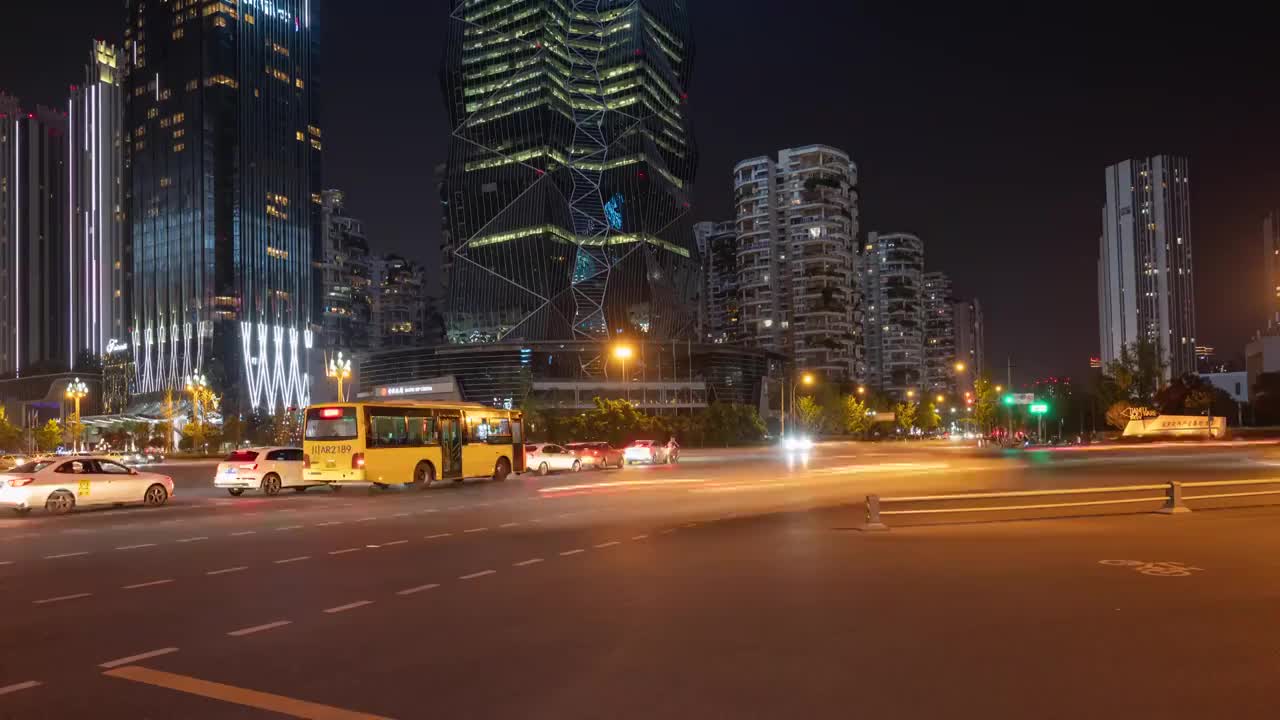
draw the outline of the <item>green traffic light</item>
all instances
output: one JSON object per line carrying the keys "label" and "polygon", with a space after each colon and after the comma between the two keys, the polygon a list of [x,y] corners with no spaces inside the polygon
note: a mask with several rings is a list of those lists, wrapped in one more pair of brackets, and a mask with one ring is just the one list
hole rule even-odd
{"label": "green traffic light", "polygon": [[1002,400],[1003,404],[1011,406],[1015,404],[1015,399],[1013,394],[1006,394]]}

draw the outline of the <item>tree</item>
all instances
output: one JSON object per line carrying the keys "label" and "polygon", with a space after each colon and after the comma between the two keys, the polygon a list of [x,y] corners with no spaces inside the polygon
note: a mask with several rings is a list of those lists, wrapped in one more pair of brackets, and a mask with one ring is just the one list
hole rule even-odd
{"label": "tree", "polygon": [[22,430],[9,421],[7,417],[7,413],[3,407],[0,407],[0,447],[10,452],[17,451],[22,441]]}
{"label": "tree", "polygon": [[1108,362],[1099,381],[1098,395],[1107,407],[1124,400],[1137,405],[1150,406],[1154,404],[1162,381],[1165,365],[1161,357],[1158,344],[1145,339],[1122,347],[1119,358]]}
{"label": "tree", "polygon": [[654,430],[650,419],[638,411],[632,403],[623,399],[610,400],[596,397],[593,401],[596,406],[582,417],[583,437],[595,440],[604,440],[614,445],[618,445],[636,439],[637,435],[646,434]]}
{"label": "tree", "polygon": [[917,426],[923,431],[928,432],[932,432],[938,429],[941,425],[942,419],[935,404],[930,401],[924,408],[917,421]]}
{"label": "tree", "polygon": [[868,414],[871,412],[867,404],[859,396],[851,394],[843,397],[843,407],[844,413],[843,424],[845,432],[856,435],[863,435],[870,430],[874,422],[873,418]]}
{"label": "tree", "polygon": [[1107,423],[1117,430],[1123,430],[1127,425],[1130,419],[1129,409],[1133,406],[1126,400],[1120,400],[1111,404],[1108,408],[1105,415]]}
{"label": "tree", "polygon": [[45,425],[35,431],[35,442],[38,450],[42,452],[51,452],[55,450],[62,440],[63,434],[63,428],[56,420],[50,419]]}
{"label": "tree", "polygon": [[699,419],[708,440],[715,444],[727,447],[733,445],[757,442],[763,438],[766,430],[765,426],[756,409],[751,406],[717,402],[710,405]]}
{"label": "tree", "polygon": [[821,432],[824,418],[824,409],[815,399],[809,396],[799,397],[795,403],[794,410],[794,415],[799,428],[811,433]]}
{"label": "tree", "polygon": [[221,434],[222,438],[238,447],[246,437],[246,424],[237,413],[224,416]]}
{"label": "tree", "polygon": [[974,384],[974,399],[973,418],[978,424],[983,433],[989,433],[996,423],[998,418],[999,398],[994,386],[990,380],[984,377],[976,380]]}
{"label": "tree", "polygon": [[915,426],[917,417],[918,405],[912,402],[900,402],[895,407],[895,421],[900,429],[909,433]]}
{"label": "tree", "polygon": [[276,413],[273,424],[274,435],[273,439],[274,444],[282,446],[293,446],[301,443],[301,431],[300,412],[295,410],[282,408]]}

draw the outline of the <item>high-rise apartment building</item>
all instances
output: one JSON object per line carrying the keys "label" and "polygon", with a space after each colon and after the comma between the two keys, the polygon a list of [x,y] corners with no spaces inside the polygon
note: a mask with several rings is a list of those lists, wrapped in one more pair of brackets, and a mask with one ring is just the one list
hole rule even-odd
{"label": "high-rise apartment building", "polygon": [[371,260],[372,331],[369,340],[371,350],[382,350],[421,346],[427,342],[426,330],[430,303],[427,293],[427,281],[424,267],[396,255],[387,255]]}
{"label": "high-rise apartment building", "polygon": [[858,232],[857,169],[846,153],[822,144],[781,150],[776,160],[764,156],[738,162],[734,170],[741,341],[793,357],[796,367],[822,373],[834,379],[856,379],[863,375],[861,314],[856,237]]}
{"label": "high-rise apartment building", "polygon": [[922,274],[923,291],[922,298],[924,317],[924,388],[933,393],[940,392],[947,393],[954,392],[957,387],[957,363],[961,361],[957,356],[957,328],[955,320],[953,290],[951,279],[946,273],[934,271]]}
{"label": "high-rise apartment building", "polygon": [[373,275],[368,244],[361,220],[349,216],[344,205],[345,195],[341,190],[325,190],[322,194],[323,259],[322,263],[323,313],[323,335],[321,345],[325,352],[344,351],[349,354],[370,349],[370,331],[373,321],[371,289]]}
{"label": "high-rise apartment building", "polygon": [[1166,154],[1147,158],[1127,160],[1105,169],[1106,200],[1098,266],[1101,355],[1103,366],[1119,357],[1123,347],[1142,340],[1158,343],[1167,378],[1195,371],[1196,341],[1188,160]]}
{"label": "high-rise apartment building", "polygon": [[957,360],[966,366],[957,373],[958,391],[972,390],[975,379],[982,376],[985,370],[985,350],[984,323],[981,305],[978,299],[953,301],[953,318],[955,330],[955,353]]}
{"label": "high-rise apartment building", "polygon": [[924,268],[924,245],[917,236],[906,233],[874,233],[869,233],[863,258],[865,332],[867,363],[867,382],[872,386],[898,399],[906,399],[909,391],[919,395],[925,378],[925,314],[923,284]]}
{"label": "high-rise apartment building", "polygon": [[10,376],[70,369],[77,350],[71,312],[77,301],[72,281],[69,227],[75,216],[69,202],[68,117],[60,111],[38,105],[34,112],[24,111],[16,98],[0,93],[0,374]]}
{"label": "high-rise apartment building", "polygon": [[686,102],[692,64],[692,46],[684,1],[567,0],[453,0],[443,83],[452,136],[443,196],[451,230],[443,256],[451,342],[494,342],[504,340],[604,340],[622,334],[656,340],[694,336],[699,269],[688,215],[696,162]]}
{"label": "high-rise apartment building", "polygon": [[1266,322],[1267,329],[1280,328],[1280,210],[1273,210],[1264,217],[1262,224],[1263,266],[1265,270],[1265,293],[1267,313]]}
{"label": "high-rise apartment building", "polygon": [[317,25],[313,0],[245,0],[226,2],[127,0],[125,51],[130,68],[125,85],[130,236],[133,250],[132,342],[137,368],[137,392],[150,393],[181,387],[187,375],[208,372],[232,410],[267,409],[308,404],[313,324],[320,317],[319,270],[312,265],[320,256],[322,130],[317,116]]}
{"label": "high-rise apartment building", "polygon": [[694,225],[695,240],[702,263],[703,272],[699,306],[699,336],[702,341],[720,344],[737,342],[739,328],[738,267],[737,237],[734,222],[701,222]]}
{"label": "high-rise apartment building", "polygon": [[70,203],[71,219],[69,245],[73,289],[70,326],[77,355],[84,349],[99,357],[128,342],[131,320],[127,280],[132,264],[131,249],[127,243],[126,214],[124,111],[125,57],[120,49],[101,41],[92,42],[82,84],[72,86],[68,104],[70,148],[68,158],[71,194]]}

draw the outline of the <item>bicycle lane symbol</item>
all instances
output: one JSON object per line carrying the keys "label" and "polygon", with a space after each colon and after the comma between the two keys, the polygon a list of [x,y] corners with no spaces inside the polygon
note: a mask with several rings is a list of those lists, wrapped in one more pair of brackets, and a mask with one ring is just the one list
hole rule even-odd
{"label": "bicycle lane symbol", "polygon": [[1128,567],[1141,574],[1162,577],[1186,577],[1205,569],[1188,565],[1184,563],[1173,561],[1148,561],[1126,560],[1101,560],[1098,564],[1114,567]]}

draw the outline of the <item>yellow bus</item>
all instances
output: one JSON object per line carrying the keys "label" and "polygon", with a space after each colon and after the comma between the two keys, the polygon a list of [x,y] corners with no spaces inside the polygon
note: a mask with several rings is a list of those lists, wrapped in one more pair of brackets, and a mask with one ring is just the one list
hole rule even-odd
{"label": "yellow bus", "polygon": [[446,402],[369,402],[314,405],[305,410],[303,431],[304,479],[308,482],[324,482],[337,489],[344,484],[370,483],[383,488],[392,485],[425,487],[442,480],[460,482],[466,478],[490,478],[501,481],[513,472],[524,471],[524,433],[521,413],[472,403]]}

